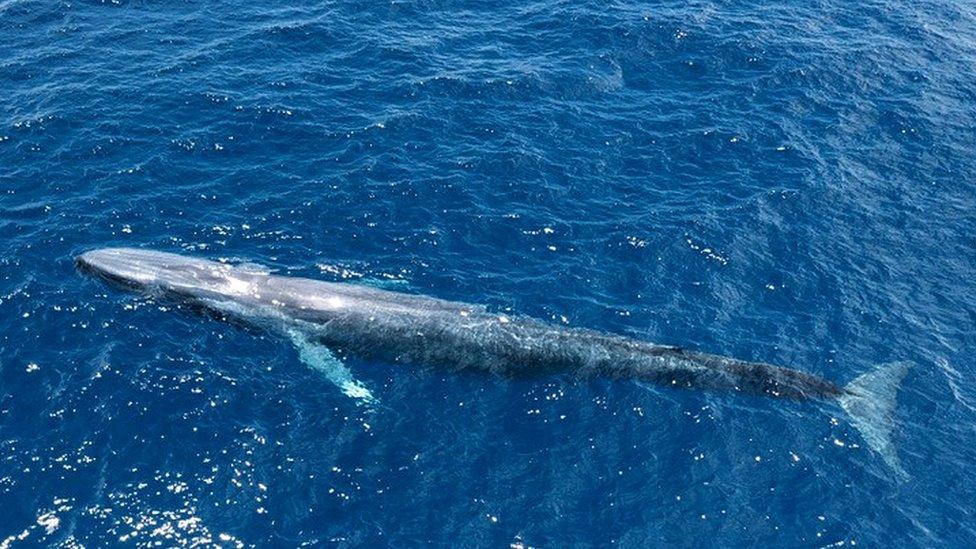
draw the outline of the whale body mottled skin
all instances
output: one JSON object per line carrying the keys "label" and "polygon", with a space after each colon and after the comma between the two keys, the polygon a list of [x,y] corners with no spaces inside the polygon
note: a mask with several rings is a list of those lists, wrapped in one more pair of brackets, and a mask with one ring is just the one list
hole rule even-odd
{"label": "whale body mottled skin", "polygon": [[629,337],[550,324],[530,317],[495,314],[480,306],[350,284],[274,275],[244,267],[164,252],[127,248],[106,248],[87,252],[77,257],[77,265],[85,271],[133,289],[172,297],[227,317],[273,329],[296,330],[333,349],[375,360],[441,366],[457,369],[478,369],[506,375],[525,375],[567,371],[579,376],[602,376],[640,380],[668,386],[733,391],[791,399],[837,400],[852,416],[852,421],[869,443],[899,472],[890,439],[894,393],[907,368],[907,363],[895,363],[861,376],[845,388],[821,377],[788,368],[640,341]]}

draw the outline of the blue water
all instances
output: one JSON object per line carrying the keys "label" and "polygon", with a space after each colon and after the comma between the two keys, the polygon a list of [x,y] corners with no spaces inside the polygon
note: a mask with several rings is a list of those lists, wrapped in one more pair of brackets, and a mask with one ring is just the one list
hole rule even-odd
{"label": "blue water", "polygon": [[[54,2],[0,1],[0,538],[13,546],[373,546],[552,547],[585,546],[972,546],[976,541],[976,363],[976,160],[976,9],[963,2],[509,2]],[[835,406],[652,387],[630,381],[576,380],[570,374],[518,380],[349,359],[344,363],[377,400],[373,406],[348,396],[287,339],[177,311],[165,304],[121,292],[76,273],[73,256],[111,244],[263,264],[282,274],[374,284],[747,359],[786,365],[844,383],[886,361],[915,361],[899,393],[895,440],[909,480],[899,481]]]}

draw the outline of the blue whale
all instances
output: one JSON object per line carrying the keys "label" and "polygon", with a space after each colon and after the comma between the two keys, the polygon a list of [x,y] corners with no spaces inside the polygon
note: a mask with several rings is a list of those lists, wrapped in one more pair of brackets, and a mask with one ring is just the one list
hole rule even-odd
{"label": "blue whale", "polygon": [[[897,459],[892,441],[893,417],[897,387],[911,365],[907,361],[885,364],[843,386],[813,374],[764,363],[747,361],[580,328],[558,326],[529,317],[493,313],[486,307],[358,285],[275,275],[253,268],[157,251],[127,248],[104,248],[83,253],[76,260],[82,270],[134,290],[176,299],[219,316],[285,333],[302,342],[314,342],[331,349],[381,361],[434,365],[457,369],[474,369],[506,375],[536,375],[549,372],[570,372],[575,375],[638,380],[673,387],[731,391],[787,399],[836,401],[847,413],[867,443],[900,476],[906,475]],[[345,379],[348,388],[357,388],[351,379]]]}

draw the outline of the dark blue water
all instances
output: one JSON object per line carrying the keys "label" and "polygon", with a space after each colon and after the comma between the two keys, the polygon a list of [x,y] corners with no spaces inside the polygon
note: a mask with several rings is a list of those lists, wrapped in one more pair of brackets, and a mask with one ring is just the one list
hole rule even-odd
{"label": "dark blue water", "polygon": [[[976,238],[976,11],[964,3],[934,2],[412,2],[244,3],[54,2],[0,1],[0,540],[22,545],[338,546],[708,546],[965,546],[976,541],[976,449]],[[899,481],[836,407],[560,376],[518,380],[348,359],[346,364],[380,401],[372,408],[344,395],[285,339],[177,311],[79,275],[72,262],[76,253],[112,244],[264,264],[283,274],[375,284],[733,356],[791,366],[842,383],[893,359],[917,363],[899,392],[895,440],[909,480]]]}

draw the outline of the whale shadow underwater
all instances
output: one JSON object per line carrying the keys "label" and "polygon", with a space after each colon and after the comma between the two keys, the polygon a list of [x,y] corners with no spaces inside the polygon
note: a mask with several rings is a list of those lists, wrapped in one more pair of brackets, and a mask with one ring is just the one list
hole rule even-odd
{"label": "whale shadow underwater", "polygon": [[904,361],[884,364],[842,386],[824,378],[789,368],[652,343],[588,329],[559,326],[526,316],[496,314],[481,306],[353,284],[274,275],[246,265],[235,265],[158,251],[129,248],[105,248],[85,252],[75,259],[81,270],[133,291],[177,300],[216,318],[281,334],[295,343],[302,360],[326,374],[346,395],[368,402],[375,398],[336,357],[335,351],[374,360],[477,370],[512,376],[567,372],[579,377],[599,376],[643,381],[665,386],[746,393],[781,399],[835,401],[845,412],[868,446],[902,479],[908,476],[898,460],[893,442],[894,416],[898,387],[913,363]]}

